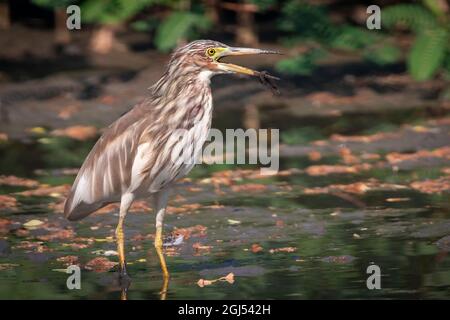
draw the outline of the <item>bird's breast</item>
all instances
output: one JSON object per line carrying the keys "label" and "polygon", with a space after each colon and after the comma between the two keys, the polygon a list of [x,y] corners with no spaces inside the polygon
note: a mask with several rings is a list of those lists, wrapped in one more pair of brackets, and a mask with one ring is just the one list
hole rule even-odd
{"label": "bird's breast", "polygon": [[[151,193],[157,192],[166,187],[175,181],[187,175],[194,166],[202,150],[202,148],[208,136],[212,118],[212,99],[209,93],[201,99],[192,100],[184,105],[178,105],[178,114],[173,115],[177,120],[177,124],[165,128],[164,139],[153,139],[147,143],[139,146],[134,167],[134,178],[133,189],[138,188],[140,192]],[[155,145],[158,145],[158,150],[156,151]]]}

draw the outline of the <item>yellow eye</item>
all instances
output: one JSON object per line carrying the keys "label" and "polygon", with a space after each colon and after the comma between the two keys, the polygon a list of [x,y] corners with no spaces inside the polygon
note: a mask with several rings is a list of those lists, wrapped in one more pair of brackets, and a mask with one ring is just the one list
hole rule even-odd
{"label": "yellow eye", "polygon": [[208,49],[207,50],[207,55],[212,56],[214,56],[216,52],[216,50],[212,48]]}

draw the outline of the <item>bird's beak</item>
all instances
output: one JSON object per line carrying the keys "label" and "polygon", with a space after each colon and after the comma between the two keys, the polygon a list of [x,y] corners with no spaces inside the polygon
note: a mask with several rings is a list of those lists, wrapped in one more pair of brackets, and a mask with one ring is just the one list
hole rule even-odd
{"label": "bird's beak", "polygon": [[221,58],[231,56],[251,55],[260,54],[282,54],[278,51],[259,49],[247,48],[233,47],[229,47],[222,51],[218,56],[216,60],[218,64],[219,69],[226,72],[237,73],[254,76],[259,76],[260,72],[244,67],[230,63],[226,63],[220,62]]}

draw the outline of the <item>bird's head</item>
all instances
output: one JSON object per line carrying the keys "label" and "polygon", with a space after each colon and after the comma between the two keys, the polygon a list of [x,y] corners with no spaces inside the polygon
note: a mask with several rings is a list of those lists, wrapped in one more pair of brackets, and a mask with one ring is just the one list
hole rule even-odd
{"label": "bird's head", "polygon": [[264,54],[280,54],[276,51],[259,49],[236,47],[231,47],[225,44],[216,41],[208,40],[197,40],[177,49],[173,54],[170,63],[170,68],[184,72],[197,73],[202,77],[209,79],[212,75],[224,73],[232,73],[250,75],[255,76],[259,75],[259,72],[242,66],[223,62],[222,59],[229,56]]}

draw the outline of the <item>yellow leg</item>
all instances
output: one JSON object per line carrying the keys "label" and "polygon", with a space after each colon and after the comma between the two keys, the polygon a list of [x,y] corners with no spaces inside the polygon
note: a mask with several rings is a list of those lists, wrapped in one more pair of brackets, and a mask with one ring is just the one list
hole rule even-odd
{"label": "yellow leg", "polygon": [[128,300],[127,295],[127,290],[125,289],[121,289],[121,293],[120,300]]}
{"label": "yellow leg", "polygon": [[126,269],[126,265],[124,247],[124,241],[123,222],[123,217],[119,218],[119,222],[117,227],[116,230],[116,234],[117,248],[119,259],[119,266],[120,276],[126,276],[127,274]]}
{"label": "yellow leg", "polygon": [[162,248],[163,243],[162,240],[162,227],[157,227],[154,245],[158,256],[163,274],[163,285],[161,291],[161,299],[164,300],[166,299],[167,290],[170,276],[167,267]]}

